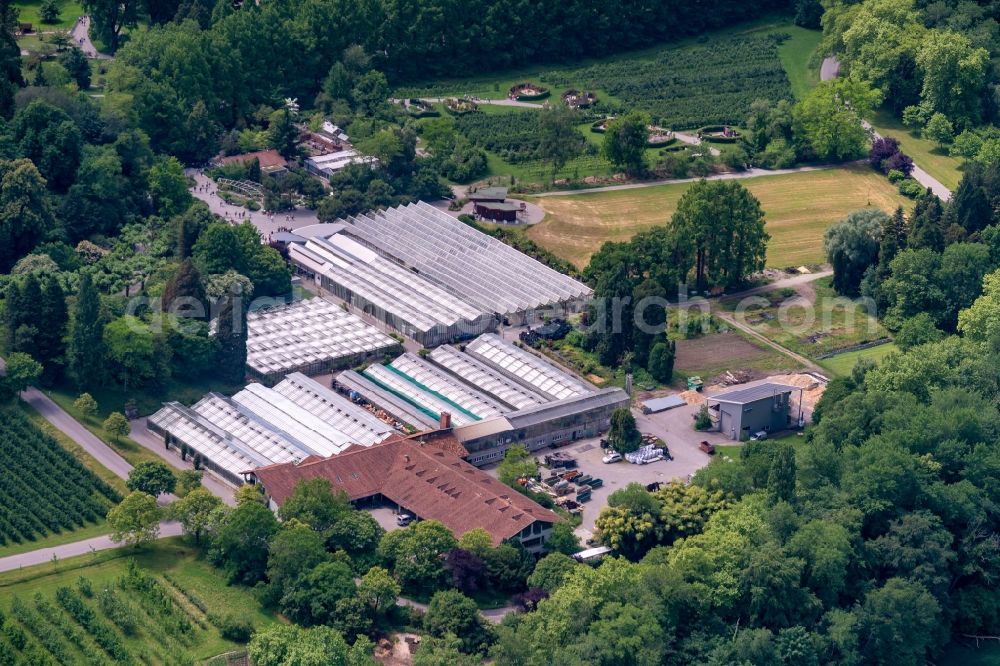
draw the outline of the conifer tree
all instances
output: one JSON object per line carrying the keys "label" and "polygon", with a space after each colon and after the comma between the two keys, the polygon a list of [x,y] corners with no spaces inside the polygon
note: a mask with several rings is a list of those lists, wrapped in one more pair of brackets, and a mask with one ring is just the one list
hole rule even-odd
{"label": "conifer tree", "polygon": [[89,275],[85,272],[82,277],[73,318],[71,335],[69,340],[68,355],[69,367],[78,385],[85,383],[93,383],[100,380],[102,372],[104,352],[103,335],[103,323],[101,313],[100,297]]}
{"label": "conifer tree", "polygon": [[246,345],[247,339],[246,311],[243,302],[242,294],[238,291],[231,291],[220,300],[217,323],[216,336],[219,344],[217,356],[218,373],[224,380],[236,384],[242,383],[246,373],[247,349]]}

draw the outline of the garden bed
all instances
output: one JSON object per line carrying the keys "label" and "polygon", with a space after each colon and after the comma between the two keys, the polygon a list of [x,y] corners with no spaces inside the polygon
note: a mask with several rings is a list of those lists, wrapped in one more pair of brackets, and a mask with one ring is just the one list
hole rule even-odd
{"label": "garden bed", "polygon": [[446,112],[456,116],[472,113],[478,111],[478,105],[474,102],[468,99],[460,98],[447,98],[444,103]]}
{"label": "garden bed", "polygon": [[575,89],[569,89],[564,92],[562,96],[563,101],[571,108],[576,109],[581,109],[588,108],[598,101],[595,93],[588,91],[579,91]]}
{"label": "garden bed", "polygon": [[512,86],[508,93],[508,98],[518,101],[534,101],[544,99],[550,95],[550,91],[544,87],[526,82]]}
{"label": "garden bed", "polygon": [[702,140],[710,143],[727,144],[732,144],[738,142],[741,136],[738,130],[729,126],[724,126],[714,125],[701,128],[698,132],[698,137]]}

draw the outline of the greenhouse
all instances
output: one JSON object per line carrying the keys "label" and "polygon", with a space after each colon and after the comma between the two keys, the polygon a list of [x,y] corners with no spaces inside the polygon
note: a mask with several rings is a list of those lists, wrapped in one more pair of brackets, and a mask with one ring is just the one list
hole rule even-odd
{"label": "greenhouse", "polygon": [[466,382],[497,398],[512,409],[522,409],[545,403],[550,399],[505,376],[498,371],[449,345],[444,345],[435,349],[429,356],[432,361]]}
{"label": "greenhouse", "polygon": [[290,304],[256,311],[248,315],[247,363],[250,376],[266,384],[274,384],[291,372],[300,372],[307,375],[317,375],[360,364],[374,356],[381,356],[398,348],[398,343],[386,334],[355,315],[345,312],[343,308],[321,298],[313,298]]}
{"label": "greenhouse", "polygon": [[163,438],[166,448],[178,450],[185,457],[198,455],[202,465],[234,483],[242,483],[242,471],[265,465],[302,460],[310,456],[325,457],[339,453],[353,444],[370,445],[383,441],[395,431],[392,426],[378,419],[368,411],[301,374],[294,374],[272,389],[253,383],[230,398],[211,392],[190,408],[172,401],[147,419],[147,429]]}
{"label": "greenhouse", "polygon": [[290,257],[299,272],[305,274],[324,290],[424,345],[432,345],[462,337],[474,335],[495,328],[496,322],[491,312],[484,312],[421,276],[340,233],[326,238],[313,236],[304,244],[292,244],[289,248]]}
{"label": "greenhouse", "polygon": [[488,334],[479,337],[466,345],[466,353],[524,384],[536,391],[548,396],[552,400],[559,400],[580,395],[594,391],[592,387],[549,362],[508,342],[493,334]]}
{"label": "greenhouse", "polygon": [[503,318],[514,325],[533,321],[536,309],[578,311],[592,292],[586,285],[549,267],[502,242],[467,225],[444,212],[423,202],[357,216],[328,225],[315,225],[302,232],[309,240],[289,246],[290,259],[299,273],[314,281],[316,285],[428,347],[474,336],[494,329]]}

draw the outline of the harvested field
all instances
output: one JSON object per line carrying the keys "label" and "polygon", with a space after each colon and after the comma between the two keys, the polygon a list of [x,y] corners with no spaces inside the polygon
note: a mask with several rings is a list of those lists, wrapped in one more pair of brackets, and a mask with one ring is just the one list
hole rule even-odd
{"label": "harvested field", "polygon": [[[766,215],[766,228],[772,237],[768,247],[767,266],[784,267],[823,263],[822,236],[827,227],[851,211],[871,204],[888,212],[907,202],[883,176],[862,165],[843,167],[771,176],[749,178],[739,181],[759,199]],[[547,212],[546,219],[526,232],[537,243],[582,268],[605,241],[625,241],[637,232],[668,221],[682,195],[691,184],[682,183],[644,188],[575,195],[540,197],[531,199]]]}

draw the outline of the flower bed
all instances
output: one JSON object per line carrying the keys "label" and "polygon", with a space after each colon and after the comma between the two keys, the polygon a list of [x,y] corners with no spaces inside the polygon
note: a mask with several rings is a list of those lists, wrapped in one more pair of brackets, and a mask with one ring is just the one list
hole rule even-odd
{"label": "flower bed", "polygon": [[550,94],[549,90],[543,87],[530,83],[525,82],[512,86],[509,91],[508,98],[520,101],[530,101],[539,100],[547,98]]}
{"label": "flower bed", "polygon": [[448,113],[457,116],[478,111],[478,105],[474,102],[468,99],[449,98],[445,100],[445,108]]}
{"label": "flower bed", "polygon": [[578,109],[588,108],[597,102],[597,96],[592,92],[587,91],[581,92],[575,89],[569,89],[564,92],[562,96],[563,101],[571,108]]}
{"label": "flower bed", "polygon": [[706,126],[699,130],[700,138],[704,141],[712,143],[729,144],[736,143],[740,138],[740,134],[736,129],[729,126]]}

